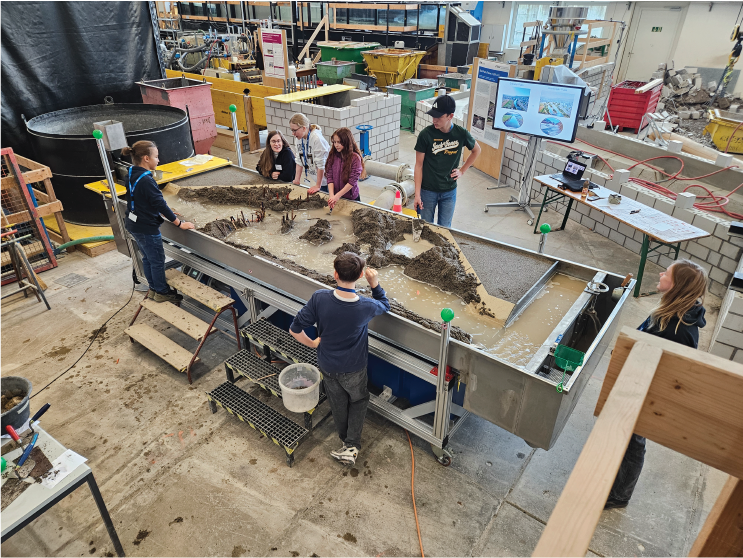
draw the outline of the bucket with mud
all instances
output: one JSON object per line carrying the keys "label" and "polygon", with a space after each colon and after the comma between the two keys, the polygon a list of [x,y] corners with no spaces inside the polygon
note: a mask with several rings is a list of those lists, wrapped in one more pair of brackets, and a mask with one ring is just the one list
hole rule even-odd
{"label": "bucket with mud", "polygon": [[319,388],[322,377],[319,370],[310,364],[300,363],[288,366],[282,370],[279,376],[279,382],[282,392],[282,400],[287,410],[292,412],[303,413],[309,411],[317,406],[319,399]]}
{"label": "bucket with mud", "polygon": [[30,412],[29,397],[32,390],[32,385],[30,381],[22,377],[8,376],[0,380],[1,403],[2,411],[1,420],[2,432],[5,433],[6,426],[10,425],[15,429],[20,428],[29,418]]}

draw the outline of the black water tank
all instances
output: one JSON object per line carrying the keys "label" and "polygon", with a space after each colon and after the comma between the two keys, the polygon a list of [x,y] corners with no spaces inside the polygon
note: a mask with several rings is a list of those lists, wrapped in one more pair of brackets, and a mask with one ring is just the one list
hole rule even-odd
{"label": "black water tank", "polygon": [[85,184],[104,179],[104,171],[95,140],[92,136],[95,122],[113,120],[122,122],[129,145],[141,140],[154,141],[158,146],[160,165],[194,156],[189,120],[186,112],[175,107],[141,104],[106,104],[66,109],[37,116],[26,123],[35,152],[35,160],[50,167],[53,174],[52,181],[57,198],[62,201],[64,208],[63,215],[66,221],[76,224],[109,226],[109,222],[100,195],[84,188]]}

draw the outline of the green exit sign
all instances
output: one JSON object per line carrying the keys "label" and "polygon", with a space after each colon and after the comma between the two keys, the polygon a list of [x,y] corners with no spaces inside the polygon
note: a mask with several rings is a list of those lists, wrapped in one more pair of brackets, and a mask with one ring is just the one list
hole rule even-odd
{"label": "green exit sign", "polygon": [[662,32],[662,27],[652,27],[651,33],[652,32]]}

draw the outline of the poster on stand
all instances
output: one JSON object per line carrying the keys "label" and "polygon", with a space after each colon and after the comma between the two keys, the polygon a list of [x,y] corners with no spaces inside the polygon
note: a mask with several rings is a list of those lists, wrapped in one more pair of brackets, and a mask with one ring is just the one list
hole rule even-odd
{"label": "poster on stand", "polygon": [[283,30],[277,29],[261,29],[261,38],[263,49],[265,76],[272,78],[286,79],[287,72],[285,35]]}
{"label": "poster on stand", "polygon": [[493,124],[495,113],[495,107],[499,78],[509,78],[510,65],[502,63],[480,59],[472,85],[471,108],[471,123],[470,132],[477,141],[498,149],[501,141],[501,131],[493,129]]}

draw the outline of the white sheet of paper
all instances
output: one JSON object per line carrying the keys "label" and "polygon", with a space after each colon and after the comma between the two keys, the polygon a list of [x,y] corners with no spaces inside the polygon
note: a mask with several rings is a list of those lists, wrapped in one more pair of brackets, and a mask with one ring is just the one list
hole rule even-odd
{"label": "white sheet of paper", "polygon": [[[30,419],[29,419],[18,429],[16,429],[16,433],[20,436],[22,436],[25,431],[29,429],[30,425]],[[11,437],[8,433],[3,433],[1,437],[3,439],[10,439]],[[33,424],[38,424],[39,420],[37,422]]]}
{"label": "white sheet of paper", "polygon": [[47,488],[52,488],[64,479],[78,467],[87,461],[87,458],[83,457],[68,448],[65,452],[52,462],[52,473],[42,478],[41,485]]}
{"label": "white sheet of paper", "polygon": [[188,159],[181,161],[180,164],[184,166],[199,165],[205,164],[211,160],[213,156],[205,154],[200,154]]}

